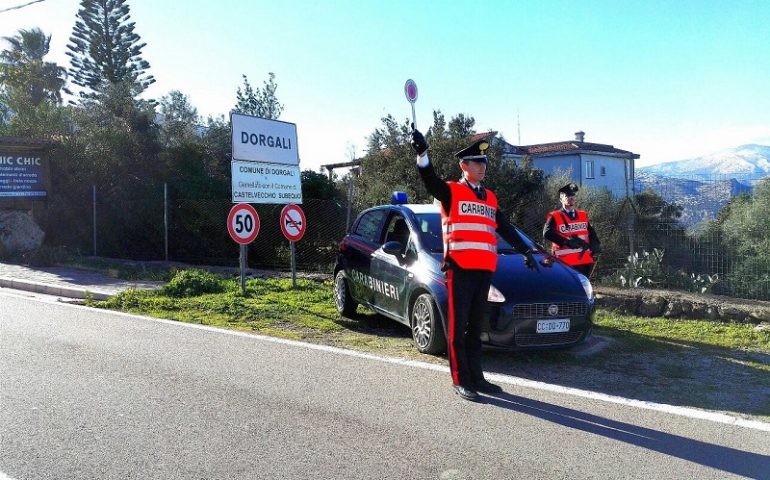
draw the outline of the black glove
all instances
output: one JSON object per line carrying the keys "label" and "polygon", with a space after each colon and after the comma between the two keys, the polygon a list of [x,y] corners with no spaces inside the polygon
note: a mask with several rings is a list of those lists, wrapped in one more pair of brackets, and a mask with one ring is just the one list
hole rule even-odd
{"label": "black glove", "polygon": [[578,248],[580,248],[584,251],[589,250],[591,247],[587,242],[579,238],[577,238],[579,246]]}
{"label": "black glove", "polygon": [[423,155],[424,152],[428,150],[428,145],[422,133],[415,129],[413,123],[412,125],[411,142],[410,142],[413,148],[417,154],[419,156]]}
{"label": "black glove", "polygon": [[532,253],[532,251],[528,250],[528,251],[524,253],[525,258],[524,262],[526,267],[530,270],[535,270],[539,271],[539,268]]}
{"label": "black glove", "polygon": [[574,249],[579,248],[581,248],[581,244],[582,240],[579,237],[575,236],[571,236],[573,237],[568,237],[565,242],[565,245],[570,248]]}
{"label": "black glove", "polygon": [[590,248],[594,257],[601,254],[602,252],[602,248],[600,244],[598,243],[594,243]]}

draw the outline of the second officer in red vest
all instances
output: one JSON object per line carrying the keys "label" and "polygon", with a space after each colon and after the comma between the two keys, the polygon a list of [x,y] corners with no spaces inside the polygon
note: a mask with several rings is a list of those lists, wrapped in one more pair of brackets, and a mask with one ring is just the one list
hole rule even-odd
{"label": "second officer in red vest", "polygon": [[544,239],[552,242],[552,254],[588,278],[595,262],[595,256],[601,252],[601,244],[597,235],[590,223],[586,212],[575,208],[576,196],[579,189],[575,183],[570,183],[559,189],[560,201],[563,207],[547,214],[543,232]]}
{"label": "second officer in red vest", "polygon": [[497,199],[493,192],[480,185],[486,173],[488,142],[481,140],[457,153],[463,176],[457,181],[444,181],[437,176],[428,156],[428,145],[423,135],[417,130],[413,130],[411,143],[417,154],[418,171],[429,193],[440,201],[444,241],[444,268],[447,278],[448,296],[448,316],[447,333],[449,361],[455,392],[467,400],[477,400],[477,391],[488,393],[500,393],[502,389],[484,378],[481,362],[481,332],[492,276],[497,264],[497,232],[516,249],[524,254],[528,268],[537,268],[533,256],[514,228],[498,208]]}

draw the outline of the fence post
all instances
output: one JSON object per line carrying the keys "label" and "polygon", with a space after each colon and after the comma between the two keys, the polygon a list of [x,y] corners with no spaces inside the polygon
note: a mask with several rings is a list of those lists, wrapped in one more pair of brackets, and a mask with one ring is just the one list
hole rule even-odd
{"label": "fence post", "polygon": [[167,184],[168,183],[164,182],[164,245],[165,261],[169,261],[168,246],[168,193]]}
{"label": "fence post", "polygon": [[352,208],[353,195],[354,191],[353,175],[351,173],[348,188],[348,201],[346,221],[346,227],[345,231],[347,232],[350,227]]}
{"label": "fence post", "polygon": [[93,256],[97,256],[97,249],[96,245],[97,240],[97,236],[96,209],[96,187],[94,184],[92,187],[92,200],[93,222]]}

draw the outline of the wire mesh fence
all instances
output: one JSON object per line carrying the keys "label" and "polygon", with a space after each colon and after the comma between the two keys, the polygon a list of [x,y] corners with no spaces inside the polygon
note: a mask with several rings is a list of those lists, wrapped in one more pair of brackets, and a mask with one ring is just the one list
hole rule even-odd
{"label": "wire mesh fence", "polygon": [[[760,242],[745,234],[746,248],[737,247],[733,230],[742,226],[760,236],[765,235],[750,227],[758,222],[750,203],[751,195],[762,183],[760,177],[736,179],[717,178],[673,179],[661,178],[639,180],[634,198],[596,201],[587,193],[583,205],[579,194],[578,207],[588,210],[591,222],[602,242],[603,252],[598,261],[593,279],[601,283],[618,286],[672,288],[770,300],[770,257],[764,250],[750,247]],[[88,190],[76,195],[78,205],[51,205],[47,207],[50,241],[82,254],[146,260],[167,260],[210,265],[238,265],[239,247],[229,236],[226,224],[227,215],[233,204],[229,199],[196,199],[176,198],[173,191],[165,195],[162,188],[130,201],[112,201],[108,192]],[[358,211],[349,211],[347,201],[305,199],[301,206],[306,216],[307,229],[302,239],[295,244],[297,268],[304,271],[332,272],[338,245]],[[248,249],[248,265],[255,268],[290,269],[290,245],[281,232],[279,219],[283,204],[254,205],[260,217],[260,233]],[[535,241],[542,243],[543,213],[559,205],[530,205],[531,212],[514,212],[514,222]],[[664,202],[655,203],[637,194],[651,187]],[[729,201],[742,194],[744,208],[739,209]]]}
{"label": "wire mesh fence", "polygon": [[[113,201],[107,193],[97,190],[77,195],[78,206],[49,205],[45,215],[50,244],[64,247],[78,254],[141,260],[167,260],[206,265],[238,265],[239,245],[230,237],[227,227],[227,215],[233,204],[229,199],[193,199],[175,198],[172,191],[165,197],[162,189],[155,195],[148,195],[132,200]],[[324,272],[333,270],[338,243],[346,233],[348,218],[348,207],[346,203],[332,200],[306,199],[301,206],[306,216],[307,226],[304,235],[294,246],[297,269]],[[290,244],[281,231],[279,219],[283,204],[254,205],[260,219],[259,235],[248,247],[248,264],[255,268],[290,269]]]}

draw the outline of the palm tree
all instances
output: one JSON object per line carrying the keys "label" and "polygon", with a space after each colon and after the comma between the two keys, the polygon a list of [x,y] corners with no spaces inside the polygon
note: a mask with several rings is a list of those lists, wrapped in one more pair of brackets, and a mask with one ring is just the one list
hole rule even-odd
{"label": "palm tree", "polygon": [[62,101],[61,93],[66,81],[66,69],[52,62],[44,62],[43,57],[49,53],[51,37],[38,28],[28,30],[20,29],[15,37],[3,37],[10,47],[0,52],[0,82],[11,92],[24,94],[33,105],[40,105],[45,99],[58,104]]}

